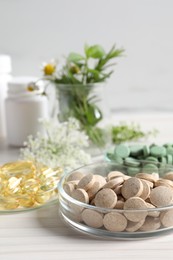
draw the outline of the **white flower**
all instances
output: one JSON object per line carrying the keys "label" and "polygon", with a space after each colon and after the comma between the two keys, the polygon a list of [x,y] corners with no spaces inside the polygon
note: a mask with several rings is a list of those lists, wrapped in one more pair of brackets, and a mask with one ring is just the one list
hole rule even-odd
{"label": "white flower", "polygon": [[90,163],[91,159],[90,155],[83,149],[89,145],[89,141],[88,137],[85,132],[81,131],[79,122],[74,118],[69,118],[68,121],[60,124],[53,120],[40,120],[40,122],[43,126],[45,134],[38,133],[35,139],[33,136],[28,136],[28,140],[25,143],[25,148],[21,150],[21,155],[22,159],[25,159],[40,162],[54,168],[59,166],[64,168],[67,170],[71,170],[85,164]]}

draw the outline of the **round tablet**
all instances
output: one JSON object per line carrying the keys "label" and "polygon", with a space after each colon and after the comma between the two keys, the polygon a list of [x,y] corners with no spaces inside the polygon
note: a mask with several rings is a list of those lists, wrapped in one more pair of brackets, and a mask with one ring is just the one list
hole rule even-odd
{"label": "round tablet", "polygon": [[141,181],[143,185],[143,190],[141,196],[140,194],[140,199],[141,197],[144,201],[145,200],[149,197],[150,193],[150,187],[148,183],[144,180],[141,179]]}
{"label": "round tablet", "polygon": [[121,191],[122,185],[118,185],[114,188],[114,192],[118,195],[122,194],[121,193]]}
{"label": "round tablet", "polygon": [[121,158],[125,158],[129,156],[130,154],[130,150],[128,146],[123,144],[118,145],[116,146],[114,151],[115,155],[117,155],[121,157]]}
{"label": "round tablet", "polygon": [[144,223],[140,228],[141,231],[151,231],[159,229],[161,225],[159,218],[155,218],[148,216],[147,216]]}
{"label": "round tablet", "polygon": [[173,147],[169,146],[166,148],[167,155],[168,154],[173,155]]}
{"label": "round tablet", "polygon": [[155,183],[157,180],[156,176],[151,174],[145,173],[139,173],[135,175],[137,176],[135,177],[142,179]]}
{"label": "round tablet", "polygon": [[[148,216],[154,217],[158,217],[160,214],[161,213],[157,210],[155,211],[148,211]],[[157,208],[155,206],[150,203],[146,202],[146,203],[148,209],[152,209]]]}
{"label": "round tablet", "polygon": [[95,199],[95,204],[97,207],[110,208],[114,208],[117,202],[117,196],[113,190],[108,188],[106,188],[101,190],[96,194]]}
{"label": "round tablet", "polygon": [[154,157],[159,157],[167,155],[166,154],[166,148],[162,146],[154,146],[150,148],[150,151],[151,155],[156,156]]}
{"label": "round tablet", "polygon": [[[140,209],[147,209],[147,206],[144,200],[138,197],[132,197],[125,201],[124,206],[124,210],[125,210],[124,214],[128,220],[132,221],[133,222],[138,222],[145,218],[148,215],[147,210],[145,211],[140,211]],[[130,210],[129,212],[127,211]]]}
{"label": "round tablet", "polygon": [[160,179],[156,182],[155,183],[155,187],[160,186],[164,186],[173,188],[173,182],[171,180],[165,179]]}
{"label": "round tablet", "polygon": [[84,173],[77,171],[72,173],[68,176],[67,181],[81,180],[79,179],[82,179],[84,177]]}
{"label": "round tablet", "polygon": [[79,182],[77,186],[77,188],[80,188],[86,190],[86,191],[91,188],[95,181],[94,175],[92,174],[88,174],[84,176]]}
{"label": "round tablet", "polygon": [[123,209],[124,207],[124,202],[121,200],[117,200],[117,202],[114,208],[117,209]]}
{"label": "round tablet", "polygon": [[88,195],[90,200],[92,200],[97,192],[100,190],[101,186],[99,182],[95,182],[91,188],[87,190]]}
{"label": "round tablet", "polygon": [[63,187],[65,192],[69,195],[71,196],[71,194],[74,190],[75,188],[74,184],[70,183],[65,183]]}
{"label": "round tablet", "polygon": [[87,225],[94,228],[99,228],[103,226],[103,214],[100,213],[94,210],[88,209],[84,209],[81,215],[82,217],[82,219],[86,225]]}
{"label": "round tablet", "polygon": [[[158,162],[158,159],[155,157],[149,156],[145,158],[145,161],[152,162]],[[161,156],[161,158],[162,158],[162,157]]]}
{"label": "round tablet", "polygon": [[131,176],[133,176],[140,172],[141,170],[141,168],[137,167],[128,167],[127,169],[127,173]]}
{"label": "round tablet", "polygon": [[129,179],[124,182],[122,188],[121,187],[121,192],[124,198],[127,199],[133,197],[138,197],[142,194],[143,190],[143,185],[141,181],[139,181],[141,180],[135,177],[133,177]]}
{"label": "round tablet", "polygon": [[132,157],[127,157],[126,159],[125,157],[124,163],[125,165],[133,167],[137,167],[140,166],[140,161],[135,159]]}
{"label": "round tablet", "polygon": [[109,174],[107,176],[107,181],[108,181],[112,179],[120,176],[124,176],[124,173],[117,171],[113,171],[109,172]]}
{"label": "round tablet", "polygon": [[145,157],[149,156],[150,152],[150,148],[146,145],[144,145],[143,149],[143,153],[144,157]]}
{"label": "round tablet", "polygon": [[158,167],[156,165],[151,163],[148,163],[144,165],[142,171],[145,173],[149,173],[158,172]]}
{"label": "round tablet", "polygon": [[161,211],[160,218],[161,222],[164,227],[169,227],[173,226],[173,209],[169,210],[166,211],[162,212]]}
{"label": "round tablet", "polygon": [[167,179],[173,181],[173,172],[169,172],[165,174],[164,179]]}
{"label": "round tablet", "polygon": [[124,181],[123,177],[120,176],[120,177],[115,178],[107,182],[103,187],[104,188],[108,188],[113,189],[117,186],[121,185]]}
{"label": "round tablet", "polygon": [[140,220],[142,221],[136,222],[128,221],[128,223],[126,229],[127,232],[135,232],[136,231],[144,224],[145,220],[145,219]]}
{"label": "round tablet", "polygon": [[127,220],[122,214],[115,212],[111,212],[109,213],[108,213],[104,216],[103,221],[104,227],[108,230],[114,232],[119,232],[124,231],[127,225]]}
{"label": "round tablet", "polygon": [[99,182],[100,184],[100,188],[101,188],[106,184],[106,180],[103,176],[99,175],[94,175],[95,181],[95,182]]}
{"label": "round tablet", "polygon": [[140,179],[143,181],[145,181],[149,186],[151,190],[154,186],[154,183],[145,179]]}
{"label": "round tablet", "polygon": [[77,189],[73,191],[72,190],[71,196],[75,199],[81,202],[85,203],[89,203],[89,197],[87,192],[83,189]]}
{"label": "round tablet", "polygon": [[150,195],[150,199],[151,203],[157,207],[160,207],[167,206],[173,203],[173,189],[170,188],[165,186],[159,186],[155,188],[151,191]]}

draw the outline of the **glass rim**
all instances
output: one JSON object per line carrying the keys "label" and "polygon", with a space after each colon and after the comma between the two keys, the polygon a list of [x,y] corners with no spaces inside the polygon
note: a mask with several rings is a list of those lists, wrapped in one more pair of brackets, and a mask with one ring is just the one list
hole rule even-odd
{"label": "glass rim", "polygon": [[66,88],[70,87],[68,88],[75,87],[84,87],[88,88],[96,86],[97,87],[98,85],[98,87],[102,85],[106,84],[106,82],[95,82],[91,83],[84,83],[86,84],[80,83],[66,83],[68,84],[62,83],[56,83],[54,84],[58,87],[68,87]]}

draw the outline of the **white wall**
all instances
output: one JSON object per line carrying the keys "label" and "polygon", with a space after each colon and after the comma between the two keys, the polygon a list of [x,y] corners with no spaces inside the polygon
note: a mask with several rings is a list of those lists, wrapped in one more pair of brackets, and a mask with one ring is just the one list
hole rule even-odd
{"label": "white wall", "polygon": [[114,74],[108,83],[106,93],[113,111],[122,110],[128,108],[135,108],[147,109],[152,108],[158,110],[173,109],[173,10],[173,0],[48,0],[0,0],[0,53],[9,53],[12,57],[14,75],[33,75],[37,76],[41,75],[40,70],[41,63],[66,54],[71,51],[81,51],[85,42],[91,44],[100,43],[108,50],[116,42],[118,47],[124,47],[126,50],[126,55],[118,61]]}

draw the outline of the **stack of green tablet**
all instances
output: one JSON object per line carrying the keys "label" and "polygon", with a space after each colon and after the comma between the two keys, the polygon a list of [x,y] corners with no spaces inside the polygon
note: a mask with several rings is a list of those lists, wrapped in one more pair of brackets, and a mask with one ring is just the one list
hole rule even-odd
{"label": "stack of green tablet", "polygon": [[122,165],[127,166],[127,173],[130,175],[135,175],[135,174],[140,172],[140,171],[148,173],[159,172],[161,173],[167,171],[173,171],[173,144],[165,144],[161,146],[159,145],[153,144],[149,146],[145,145],[129,145],[121,144],[116,146],[113,152],[107,152],[106,156],[109,161]]}

